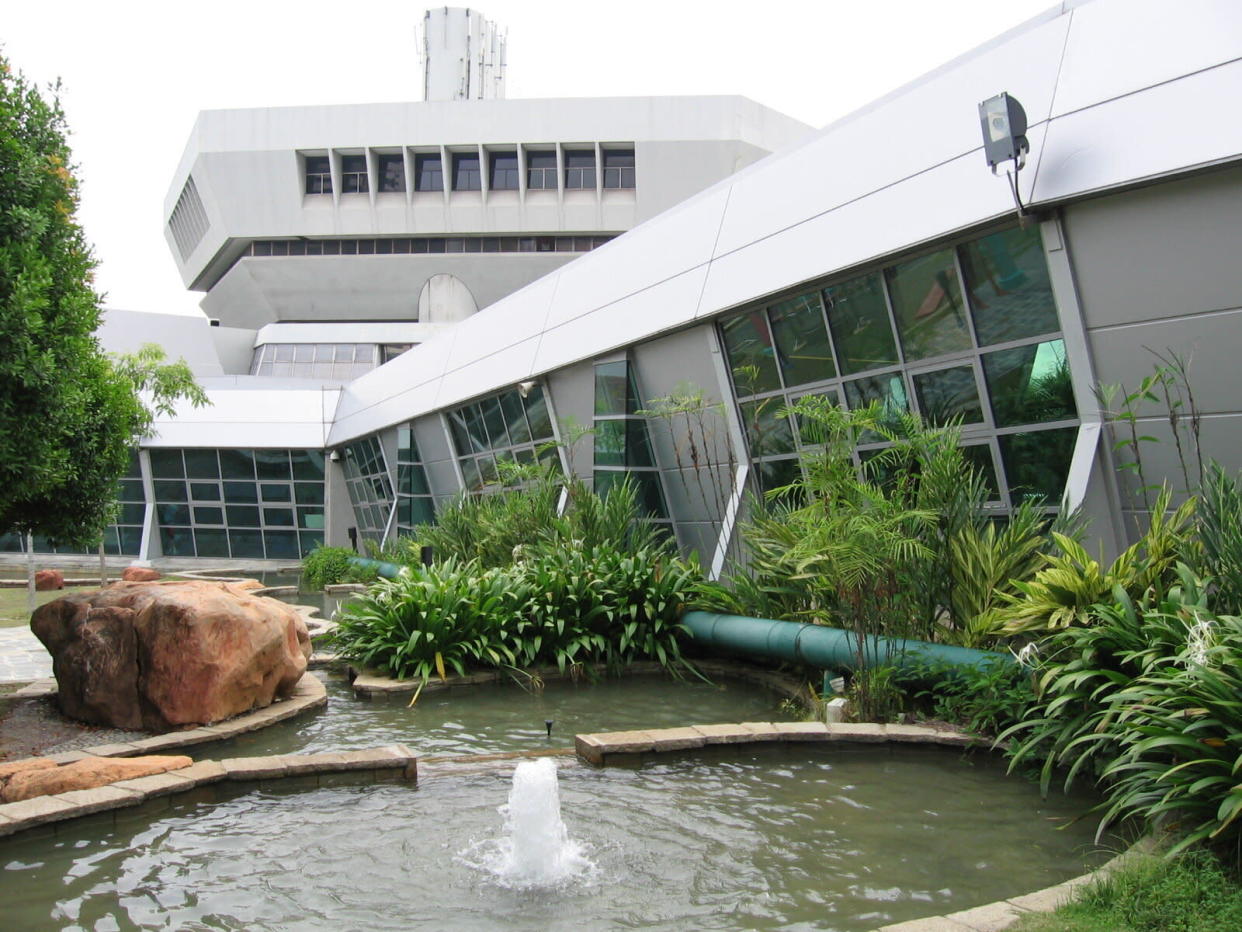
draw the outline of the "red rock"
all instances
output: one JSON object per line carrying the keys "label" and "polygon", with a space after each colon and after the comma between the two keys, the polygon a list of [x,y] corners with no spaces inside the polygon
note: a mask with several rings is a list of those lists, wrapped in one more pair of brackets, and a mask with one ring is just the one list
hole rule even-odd
{"label": "red rock", "polygon": [[161,578],[161,574],[152,568],[135,566],[129,566],[122,571],[121,578],[124,581],[135,582],[147,582],[157,580]]}
{"label": "red rock", "polygon": [[57,767],[56,762],[50,759],[34,757],[22,759],[16,761],[0,764],[0,800],[4,800],[4,790],[11,778],[17,774],[24,772]]}
{"label": "red rock", "polygon": [[0,792],[0,802],[17,802],[37,796],[63,793],[75,790],[95,788],[115,782],[174,770],[190,766],[193,761],[188,756],[178,755],[161,756],[154,755],[134,758],[115,758],[89,757],[58,767],[30,769],[14,774]]}
{"label": "red rock", "polygon": [[70,717],[120,728],[164,731],[180,725],[213,723],[271,703],[275,698],[287,696],[306,670],[311,649],[305,621],[292,607],[273,599],[257,597],[232,584],[199,580],[167,580],[159,582],[120,582],[104,590],[65,596],[35,610],[30,627],[52,654],[61,710]]}
{"label": "red rock", "polygon": [[38,570],[35,574],[35,589],[38,591],[49,591],[64,589],[64,579],[63,575],[60,571],[52,569]]}

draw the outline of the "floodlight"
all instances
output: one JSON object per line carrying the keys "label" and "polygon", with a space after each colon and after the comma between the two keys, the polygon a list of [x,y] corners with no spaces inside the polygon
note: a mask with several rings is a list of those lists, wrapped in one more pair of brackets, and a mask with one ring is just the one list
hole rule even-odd
{"label": "floodlight", "polygon": [[1022,105],[1014,98],[1003,92],[978,104],[984,143],[985,156],[993,174],[997,172],[997,166],[1004,161],[1015,160],[1015,172],[1024,167],[1026,154],[1029,150],[1029,143],[1025,135],[1027,128],[1027,118]]}

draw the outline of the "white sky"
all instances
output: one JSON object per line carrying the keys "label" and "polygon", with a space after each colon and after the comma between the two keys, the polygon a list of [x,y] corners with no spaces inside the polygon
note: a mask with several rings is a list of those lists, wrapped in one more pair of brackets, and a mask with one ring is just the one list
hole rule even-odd
{"label": "white sky", "polygon": [[[12,0],[0,16],[0,48],[13,67],[41,85],[58,78],[84,194],[79,218],[101,264],[96,277],[110,307],[195,314],[200,295],[184,290],[163,237],[163,199],[196,115],[201,109],[421,100],[421,79],[414,37],[424,2],[286,0],[76,0],[19,4]],[[824,125],[1052,6],[1054,0],[774,0],[752,4],[720,0],[479,0],[473,5],[508,31],[507,97],[741,94],[818,127]],[[978,88],[979,100],[1003,88]]]}

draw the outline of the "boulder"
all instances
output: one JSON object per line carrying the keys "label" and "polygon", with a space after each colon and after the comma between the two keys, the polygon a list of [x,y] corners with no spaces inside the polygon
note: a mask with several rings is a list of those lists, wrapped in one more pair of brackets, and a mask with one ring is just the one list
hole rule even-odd
{"label": "boulder", "polygon": [[157,580],[161,578],[161,574],[152,568],[135,566],[128,566],[122,571],[121,578],[124,581],[135,582],[147,582]]}
{"label": "boulder", "polygon": [[119,582],[106,589],[69,595],[38,608],[32,617],[31,628],[52,655],[61,711],[75,719],[130,730],[166,731],[182,725],[209,724],[255,709],[288,695],[307,668],[311,647],[306,625],[299,613],[280,601],[253,595],[230,583],[200,580],[171,580],[159,582]]}
{"label": "boulder", "polygon": [[0,802],[17,802],[37,796],[57,794],[82,789],[90,789],[119,781],[161,773],[190,766],[192,759],[184,755],[154,756],[122,758],[87,757],[65,765],[27,769],[11,775],[0,791]]}
{"label": "boulder", "polygon": [[65,584],[63,575],[60,571],[52,569],[42,569],[35,572],[35,589],[38,591],[50,591],[63,589]]}
{"label": "boulder", "polygon": [[0,801],[6,801],[5,788],[12,777],[20,773],[37,770],[57,767],[56,761],[46,758],[32,757],[6,763],[0,764]]}

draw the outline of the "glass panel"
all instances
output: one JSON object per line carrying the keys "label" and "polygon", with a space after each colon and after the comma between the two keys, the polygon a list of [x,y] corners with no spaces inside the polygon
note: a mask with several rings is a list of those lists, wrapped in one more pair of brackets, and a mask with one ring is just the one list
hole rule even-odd
{"label": "glass panel", "polygon": [[155,497],[157,501],[187,502],[186,482],[179,480],[155,480],[153,484]]}
{"label": "glass panel", "polygon": [[140,503],[126,503],[121,506],[118,519],[118,524],[131,524],[129,525],[142,524],[145,520],[145,505]]}
{"label": "glass panel", "polygon": [[161,525],[190,525],[190,508],[186,505],[161,503],[156,506],[158,520]]}
{"label": "glass panel", "polygon": [[259,479],[276,479],[287,480],[291,478],[289,459],[289,452],[285,450],[255,450],[255,457]]}
{"label": "glass panel", "polygon": [[982,475],[989,494],[989,500],[999,500],[999,488],[990,444],[978,444],[961,447],[962,451],[968,462],[972,466]]}
{"label": "glass panel", "polygon": [[629,365],[624,359],[612,362],[596,364],[594,368],[595,374],[595,415],[623,415],[635,413],[638,409],[637,399],[629,373]]}
{"label": "glass panel", "polygon": [[229,505],[225,508],[227,519],[227,524],[233,527],[258,527],[260,523],[259,509],[253,506],[237,505]]}
{"label": "glass panel", "polygon": [[419,154],[415,156],[416,190],[420,192],[438,192],[443,190],[443,177],[440,154]]}
{"label": "glass panel", "polygon": [[982,357],[985,375],[996,424],[1001,427],[1077,418],[1070,374],[1063,341],[1055,340],[987,354]]}
{"label": "glass panel", "polygon": [[507,427],[509,436],[513,444],[527,443],[531,440],[529,424],[527,424],[520,394],[515,391],[508,391],[500,396],[500,403]]}
{"label": "glass panel", "polygon": [[548,410],[542,387],[536,383],[524,400],[524,404],[533,440],[537,442],[552,439],[554,435]]}
{"label": "glass panel", "polygon": [[404,192],[405,186],[404,159],[400,154],[385,154],[378,157],[379,181],[379,191],[384,192]]}
{"label": "glass panel", "polygon": [[722,332],[736,391],[741,396],[747,396],[777,389],[781,387],[777,371],[773,342],[764,313],[760,310],[737,316],[724,322],[722,326]]}
{"label": "glass panel", "polygon": [[140,552],[141,546],[142,532],[141,528],[119,528],[118,532],[120,552],[126,555],[136,555]]}
{"label": "glass panel", "polygon": [[324,477],[324,454],[317,450],[294,450],[290,452],[292,465],[294,479],[315,480],[321,481]]}
{"label": "glass panel", "polygon": [[975,324],[976,335],[981,346],[1034,336],[1058,330],[1059,324],[1038,227],[1033,225],[1026,230],[1014,229],[984,237],[961,247],[960,254]]}
{"label": "glass panel", "polygon": [[225,523],[223,509],[216,507],[196,507],[193,510],[195,524],[221,525]]}
{"label": "glass panel", "polygon": [[149,451],[152,473],[155,478],[171,478],[184,477],[185,473],[180,449],[166,449],[156,448]]}
{"label": "glass panel", "polygon": [[299,482],[294,484],[295,501],[300,505],[324,505],[324,485],[320,482]]}
{"label": "glass panel", "polygon": [[478,467],[474,459],[467,458],[460,461],[460,467],[462,472],[463,486],[467,491],[477,491],[482,485],[479,472]]}
{"label": "glass panel", "polygon": [[900,373],[890,373],[853,380],[845,384],[846,396],[848,405],[852,410],[865,407],[873,402],[879,402],[885,413],[890,414],[908,410],[908,401],[904,382]]}
{"label": "glass panel", "polygon": [[594,462],[596,466],[613,466],[620,467],[625,465],[626,439],[626,420],[596,420],[594,427]]}
{"label": "glass panel", "polygon": [[947,249],[919,257],[886,270],[892,304],[906,359],[912,361],[969,349],[971,341],[958,281],[953,250]]}
{"label": "glass panel", "polygon": [[303,529],[320,530],[324,530],[324,514],[322,509],[298,509],[298,526]]}
{"label": "glass panel", "polygon": [[899,361],[879,274],[873,273],[825,289],[822,293],[827,311],[829,324],[844,374],[851,374],[895,364]]}
{"label": "glass panel", "polygon": [[128,501],[141,501],[145,500],[145,495],[142,481],[139,479],[122,479],[118,484],[118,496],[121,500]]}
{"label": "glass panel", "polygon": [[1021,434],[1005,435],[998,438],[1003,463],[1010,491],[1011,500],[1015,505],[1025,498],[1042,497],[1049,506],[1059,505],[1068,474],[1078,429],[1074,426]]}
{"label": "glass panel", "polygon": [[484,422],[490,442],[490,449],[510,446],[503,413],[498,399],[494,397],[482,402]]}
{"label": "glass panel", "polygon": [[225,503],[236,503],[245,504],[258,503],[258,491],[255,482],[235,482],[225,481],[223,485],[224,499]]}
{"label": "glass panel", "polygon": [[263,508],[263,521],[265,526],[278,526],[285,527],[294,525],[294,510],[290,508]]}
{"label": "glass panel", "polygon": [[197,555],[201,557],[229,557],[227,530],[223,529],[200,529],[195,529],[195,539],[197,547]]}
{"label": "glass panel", "polygon": [[410,526],[415,526],[434,523],[435,519],[434,506],[431,499],[419,497],[410,500]]}
{"label": "glass panel", "polygon": [[164,556],[195,556],[192,531],[188,528],[160,528],[160,535],[161,545]]}
{"label": "glass panel", "polygon": [[229,529],[228,534],[231,554],[233,558],[243,557],[264,558],[264,551],[262,533],[257,530],[239,530]]}
{"label": "glass panel", "polygon": [[191,478],[201,478],[206,479],[219,478],[219,466],[216,451],[212,449],[188,449],[183,451],[186,465],[187,476]]}
{"label": "glass panel", "polygon": [[758,480],[761,492],[765,494],[775,489],[789,485],[801,477],[797,459],[781,459],[765,461],[759,464],[758,471]]}
{"label": "glass panel", "polygon": [[479,158],[477,154],[454,153],[452,157],[453,163],[453,190],[457,191],[472,190],[481,190],[481,184]]}
{"label": "glass panel", "polygon": [[301,556],[304,557],[311,551],[323,546],[323,534],[319,532],[303,532],[298,535],[301,551]]}
{"label": "glass panel", "polygon": [[263,534],[266,550],[267,559],[297,559],[300,555],[297,534],[293,531],[268,531]]}
{"label": "glass panel", "polygon": [[261,484],[261,490],[262,498],[265,503],[272,502],[287,502],[291,501],[291,493],[290,486],[286,484]]}
{"label": "glass panel", "polygon": [[463,411],[467,430],[469,445],[465,452],[482,452],[489,449],[489,442],[482,414],[478,405],[468,405]]}
{"label": "glass panel", "polygon": [[[815,445],[824,443],[823,428],[819,423],[803,416],[797,416],[793,419],[802,445]],[[840,396],[835,389],[822,392],[810,393],[802,397],[812,397],[825,398],[835,406],[840,406]]]}
{"label": "glass panel", "polygon": [[778,304],[769,309],[772,330],[785,384],[790,386],[833,378],[837,375],[829,344],[819,297],[813,292]]}
{"label": "glass panel", "polygon": [[932,425],[943,426],[958,418],[963,425],[983,422],[982,406],[978,394],[973,366],[965,365],[937,371],[913,375],[912,380],[922,416]]}
{"label": "glass panel", "polygon": [[493,190],[518,190],[518,161],[516,152],[512,153],[491,153],[490,158],[490,164],[489,187]]}
{"label": "glass panel", "polygon": [[192,482],[190,485],[190,492],[191,498],[195,501],[202,501],[211,502],[220,501],[220,487],[218,483]]}
{"label": "glass panel", "polygon": [[743,422],[747,437],[751,457],[756,458],[793,452],[794,448],[792,429],[789,418],[777,416],[777,412],[783,409],[786,403],[784,397],[771,397],[760,401],[743,403],[740,407]]}

